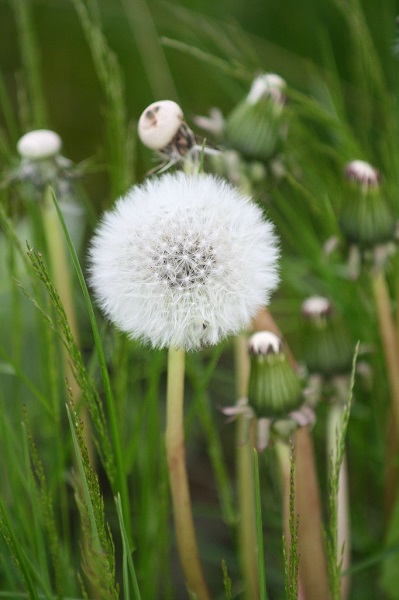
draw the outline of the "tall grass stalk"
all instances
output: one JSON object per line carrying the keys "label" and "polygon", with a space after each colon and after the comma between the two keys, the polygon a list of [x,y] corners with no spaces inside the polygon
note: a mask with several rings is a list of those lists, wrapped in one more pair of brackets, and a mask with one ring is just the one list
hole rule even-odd
{"label": "tall grass stalk", "polygon": [[122,0],[123,5],[129,24],[134,36],[146,74],[148,78],[154,100],[165,98],[178,101],[178,94],[161,44],[156,29],[147,0],[135,0],[134,6],[129,0]]}
{"label": "tall grass stalk", "polygon": [[295,512],[295,484],[294,480],[295,466],[292,442],[289,445],[281,440],[277,440],[276,447],[276,451],[280,467],[282,482],[284,509],[283,515],[284,519],[283,548],[285,571],[285,588],[286,600],[302,600],[305,598],[303,588],[299,580],[299,569],[298,536],[299,522],[298,517]]}
{"label": "tall grass stalk", "polygon": [[80,21],[92,54],[94,66],[106,100],[105,116],[107,147],[107,156],[110,172],[112,198],[114,199],[126,191],[133,181],[133,175],[134,135],[127,123],[127,117],[124,96],[124,86],[121,69],[116,56],[110,49],[102,30],[98,6],[96,0],[72,0]]}
{"label": "tall grass stalk", "polygon": [[[67,258],[67,250],[62,229],[55,206],[53,202],[51,188],[47,187],[44,192],[42,203],[42,218],[49,260],[51,267],[52,279],[57,290],[75,343],[79,346],[78,326],[74,302],[69,262]],[[81,390],[71,368],[70,360],[65,347],[63,351],[64,373],[80,415],[84,424],[84,436],[91,463],[95,465],[95,454],[92,441],[91,424],[87,408],[84,404],[80,404]]]}
{"label": "tall grass stalk", "polygon": [[201,566],[195,533],[191,504],[189,486],[185,460],[184,421],[183,411],[184,401],[184,390],[185,354],[184,350],[171,348],[168,355],[167,403],[166,448],[176,534],[178,550],[189,593],[199,600],[211,600],[204,577]]}
{"label": "tall grass stalk", "polygon": [[32,15],[32,3],[25,0],[12,0],[11,5],[15,15],[15,20],[17,25],[19,44],[24,72],[24,77],[26,81],[28,91],[30,112],[29,119],[29,123],[24,124],[27,128],[38,129],[45,127],[47,120],[43,84],[40,72],[40,67],[39,50],[36,41],[36,36],[34,31]]}
{"label": "tall grass stalk", "polygon": [[[341,570],[345,572],[350,569],[351,561],[350,518],[349,511],[349,480],[348,467],[346,454],[344,452],[339,470],[337,500],[337,546],[338,552],[337,561],[342,561],[341,566]],[[340,398],[329,409],[328,413],[327,428],[327,445],[328,455],[333,465],[337,458],[337,436],[340,432],[345,413],[345,406],[341,404]],[[350,575],[345,575],[341,577],[340,600],[348,600],[350,591]]]}
{"label": "tall grass stalk", "polygon": [[104,351],[93,308],[88,290],[78,258],[64,221],[62,213],[58,205],[55,197],[53,196],[54,202],[63,231],[84,298],[91,326],[103,384],[113,450],[113,456],[112,463],[115,463],[116,472],[115,477],[111,476],[110,481],[114,494],[120,493],[125,526],[132,544],[132,535],[130,505],[125,469],[122,451],[122,445],[117,413],[106,363]]}
{"label": "tall grass stalk", "polygon": [[[349,421],[352,399],[359,345],[357,344],[353,360],[352,372],[347,401],[342,410],[337,411],[335,418],[335,432],[329,431],[330,436],[335,435],[334,448],[331,452],[330,457],[329,490],[329,502],[330,514],[328,526],[326,534],[328,561],[328,565],[331,587],[331,594],[332,600],[341,600],[342,587],[347,594],[346,588],[348,583],[343,583],[341,574],[345,550],[344,544],[348,543],[348,539],[342,536],[342,531],[339,526],[343,524],[339,504],[343,499],[339,491],[341,483],[345,484],[342,478],[341,469],[345,455],[345,440]],[[331,421],[330,428],[334,425]]]}

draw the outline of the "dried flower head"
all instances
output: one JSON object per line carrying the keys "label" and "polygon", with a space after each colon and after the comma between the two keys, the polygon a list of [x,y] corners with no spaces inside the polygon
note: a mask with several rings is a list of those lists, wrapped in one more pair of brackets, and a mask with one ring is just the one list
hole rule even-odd
{"label": "dried flower head", "polygon": [[[184,120],[182,109],[174,101],[164,100],[155,102],[146,108],[139,119],[138,128],[139,137],[144,145],[157,152],[158,156],[164,160],[163,164],[152,171],[161,173],[177,163],[184,161],[198,165],[202,149],[202,139],[196,136]],[[218,150],[205,146],[203,150],[206,154],[219,154]]]}
{"label": "dried flower head", "polygon": [[175,102],[170,100],[156,101],[150,105],[145,109],[140,117],[138,124],[138,132],[140,139],[144,145],[153,150],[161,150],[171,143],[183,122],[183,112],[179,105]]}
{"label": "dried flower head", "polygon": [[181,347],[195,349],[207,344],[215,344],[227,335],[235,333],[246,327],[259,308],[266,303],[278,282],[277,261],[279,253],[277,241],[272,224],[264,220],[260,208],[226,182],[209,175],[188,176],[182,173],[167,174],[131,189],[129,193],[117,202],[114,210],[106,213],[93,239],[90,251],[91,282],[99,302],[107,316],[123,331],[156,347]]}
{"label": "dried flower head", "polygon": [[41,129],[43,130],[35,130],[27,133],[20,138],[17,144],[17,150],[21,157],[30,160],[41,160],[56,156],[60,152],[62,145],[62,141],[59,135],[53,131]]}

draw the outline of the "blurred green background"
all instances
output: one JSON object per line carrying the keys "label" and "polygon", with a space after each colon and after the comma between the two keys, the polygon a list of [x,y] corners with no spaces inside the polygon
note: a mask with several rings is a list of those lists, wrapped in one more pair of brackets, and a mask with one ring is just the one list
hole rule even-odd
{"label": "blurred green background", "polygon": [[[350,31],[340,6],[351,4],[343,0],[206,0],[163,2],[156,0],[97,0],[103,32],[122,69],[128,136],[134,147],[130,181],[139,180],[154,165],[150,151],[136,143],[136,123],[143,109],[156,99],[171,98],[180,103],[190,124],[195,114],[206,114],[211,106],[219,106],[226,115],[246,92],[254,75],[262,71],[278,72],[292,88],[316,97],[324,107],[330,108],[322,83],[331,80],[331,96],[341,80],[347,120],[360,147],[365,139],[364,154],[381,168],[377,139],[387,132],[377,121],[363,123],[359,106],[375,100],[373,86],[364,76],[368,69],[356,70],[354,47],[364,41],[353,37],[356,25]],[[107,103],[85,35],[72,0],[0,0],[0,46],[1,86],[8,91],[0,99],[9,98],[12,118],[7,120],[5,104],[0,107],[1,147],[0,157],[5,167],[17,160],[15,148],[19,135],[39,125],[58,131],[64,142],[63,154],[76,163],[91,157],[97,168],[85,177],[84,186],[91,203],[98,210],[114,200],[108,169],[110,150],[106,148]],[[279,321],[285,334],[295,333],[295,313],[305,292],[310,294],[321,283],[320,291],[330,293],[344,311],[357,337],[378,344],[376,322],[370,322],[369,292],[354,294],[352,282],[344,281],[319,258],[321,241],[334,228],[322,214],[323,206],[310,204],[314,211],[307,212],[306,197],[282,187],[281,196],[295,208],[281,213],[280,220],[293,235],[283,240],[289,249],[284,267],[282,291],[275,301]],[[385,417],[377,402],[387,394],[381,355],[376,355],[374,363],[378,385],[370,396],[371,409],[359,402],[354,406],[349,436],[355,475],[353,479],[353,545],[360,561],[379,550],[382,515],[380,511]],[[365,0],[361,3],[389,92],[398,92],[398,62],[393,57],[398,31],[396,20],[399,10],[399,0]],[[37,123],[30,110],[29,87],[23,65],[16,15],[21,14],[21,5],[29,9],[38,53],[40,82],[46,115],[43,123]],[[319,174],[318,144],[316,139],[313,159],[310,127],[300,149],[314,168],[307,171],[315,191],[327,189],[334,205],[336,187],[328,187],[329,155],[319,162],[325,170]],[[217,370],[229,383],[216,381],[214,395],[221,404],[227,404],[233,392],[230,371],[227,376],[222,363]],[[353,598],[364,600],[375,574],[370,570],[360,573],[353,587]],[[152,365],[153,355],[133,348],[135,362]],[[395,157],[385,165],[391,168],[391,190],[398,191]],[[302,244],[298,243],[299,215],[305,215]],[[324,456],[320,456],[320,477],[326,491]],[[306,251],[305,232],[317,251],[312,256]],[[187,45],[177,48],[169,41],[158,44],[164,37]],[[316,429],[316,443],[322,446],[323,430]],[[293,336],[294,350],[300,352],[300,345]],[[142,372],[138,367],[137,378],[141,386]],[[7,320],[8,309],[3,302],[2,308]],[[223,428],[223,434],[232,437],[231,431]],[[275,519],[279,534],[280,514]],[[303,208],[297,213],[294,202]],[[335,141],[331,135],[325,146]],[[339,152],[339,139],[333,150]],[[397,194],[392,204],[399,205]],[[219,423],[224,424],[223,418],[218,414]]]}
{"label": "blurred green background", "polygon": [[[308,90],[318,70],[323,70],[326,57],[333,58],[339,74],[349,85],[351,74],[351,44],[347,25],[335,0],[283,0],[235,0],[162,2],[153,0],[99,0],[103,31],[123,70],[128,118],[134,125],[145,106],[156,99],[171,98],[180,101],[188,121],[193,114],[205,114],[211,106],[218,106],[226,113],[245,92],[254,73],[264,70],[279,72],[291,85]],[[75,161],[102,154],[104,99],[82,29],[72,2],[67,0],[23,0],[32,13],[47,115],[46,126],[57,131],[64,141],[64,154]],[[18,135],[33,127],[23,109],[23,79],[17,29],[13,11],[18,1],[0,0],[0,62],[3,81],[19,111]],[[398,3],[391,0],[368,0],[363,3],[370,30],[383,63],[390,69],[392,62],[389,56],[396,36],[395,17]],[[153,68],[158,59],[152,56],[153,37],[156,32],[160,35],[179,40],[225,60],[232,65],[240,64],[240,77],[236,77],[177,49],[163,46],[166,63]],[[138,174],[143,173],[148,167],[149,153],[138,148]],[[10,148],[14,148],[16,139],[9,139]]]}

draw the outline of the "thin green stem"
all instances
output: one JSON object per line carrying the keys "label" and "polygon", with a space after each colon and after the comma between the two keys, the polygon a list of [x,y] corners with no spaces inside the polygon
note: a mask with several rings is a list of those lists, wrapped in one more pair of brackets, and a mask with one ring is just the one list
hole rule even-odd
{"label": "thin green stem", "polygon": [[32,23],[32,3],[21,0],[12,0],[11,5],[14,11],[18,33],[19,43],[24,70],[24,75],[27,81],[29,96],[29,101],[32,113],[30,123],[24,125],[36,128],[44,127],[46,124],[46,112],[43,89],[40,73],[40,65],[39,54],[36,42],[36,38]]}
{"label": "thin green stem", "polygon": [[168,356],[167,403],[166,438],[166,449],[177,543],[181,562],[189,592],[199,600],[210,600],[199,557],[194,527],[185,458],[184,427],[183,409],[184,399],[184,377],[185,353],[183,349],[170,349]]}

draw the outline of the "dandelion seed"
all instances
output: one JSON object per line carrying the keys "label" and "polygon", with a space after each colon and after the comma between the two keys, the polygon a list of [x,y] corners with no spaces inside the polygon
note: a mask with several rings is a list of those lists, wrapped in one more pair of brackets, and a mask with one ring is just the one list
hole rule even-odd
{"label": "dandelion seed", "polygon": [[263,218],[261,209],[230,185],[210,175],[188,176],[182,173],[167,174],[133,189],[116,203],[114,210],[106,213],[93,239],[89,255],[91,282],[98,300],[105,313],[122,331],[155,347],[181,347],[189,350],[216,343],[228,335],[237,333],[247,327],[259,308],[267,303],[278,282],[277,263],[279,254],[277,238],[272,224]]}

